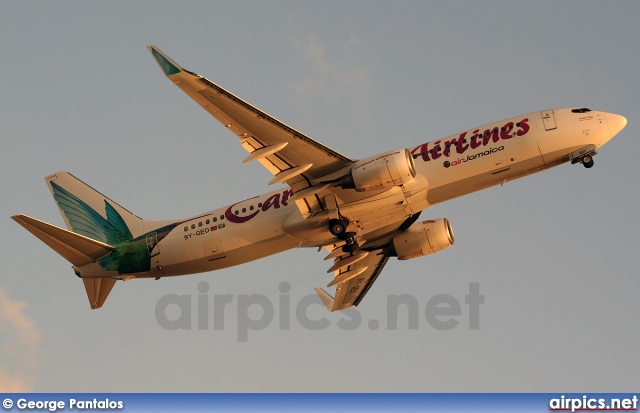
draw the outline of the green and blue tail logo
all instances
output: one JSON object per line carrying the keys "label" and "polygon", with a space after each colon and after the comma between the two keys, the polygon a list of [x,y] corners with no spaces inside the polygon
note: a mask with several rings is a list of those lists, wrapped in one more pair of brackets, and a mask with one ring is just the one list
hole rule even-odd
{"label": "green and blue tail logo", "polygon": [[99,262],[104,269],[110,271],[116,271],[121,274],[129,274],[149,271],[152,251],[157,245],[178,223],[171,224],[134,238],[125,221],[115,208],[105,199],[105,218],[91,207],[79,198],[55,183],[51,181],[54,198],[67,219],[72,231],[90,238],[110,245],[116,248],[111,254],[103,258]]}
{"label": "green and blue tail logo", "polygon": [[127,225],[121,216],[106,199],[105,204],[106,219],[83,201],[52,181],[50,183],[53,189],[54,197],[60,208],[64,213],[68,221],[72,231],[104,243],[115,246],[124,242],[131,241],[133,237]]}

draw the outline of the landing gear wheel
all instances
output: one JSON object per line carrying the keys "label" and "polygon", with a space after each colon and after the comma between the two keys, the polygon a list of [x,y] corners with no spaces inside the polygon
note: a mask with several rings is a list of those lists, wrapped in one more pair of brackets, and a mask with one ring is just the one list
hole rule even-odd
{"label": "landing gear wheel", "polygon": [[342,251],[345,253],[351,253],[356,251],[360,248],[359,247],[358,243],[354,242],[350,244],[346,244],[342,246]]}
{"label": "landing gear wheel", "polygon": [[354,238],[356,234],[355,232],[346,232],[342,234],[337,237],[341,240],[345,240],[347,244],[354,242]]}
{"label": "landing gear wheel", "polygon": [[584,167],[586,168],[590,168],[594,166],[594,162],[592,156],[588,155],[586,155],[582,157],[582,162]]}
{"label": "landing gear wheel", "polygon": [[345,253],[352,253],[358,250],[359,249],[359,245],[355,238],[356,234],[355,232],[346,232],[344,235],[345,245],[342,246],[342,251]]}
{"label": "landing gear wheel", "polygon": [[339,238],[345,233],[346,229],[348,223],[342,220],[338,219],[331,219],[329,222],[329,229],[332,235],[333,235]]}

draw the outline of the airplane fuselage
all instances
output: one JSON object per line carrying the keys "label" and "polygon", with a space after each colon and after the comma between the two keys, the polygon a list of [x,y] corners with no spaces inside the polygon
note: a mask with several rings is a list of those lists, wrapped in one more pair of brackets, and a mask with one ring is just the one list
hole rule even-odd
{"label": "airplane fuselage", "polygon": [[337,311],[359,305],[391,257],[406,260],[430,255],[454,245],[454,232],[447,218],[417,221],[422,211],[436,204],[569,162],[591,168],[598,149],[627,125],[623,116],[581,108],[561,108],[529,113],[478,127],[412,147],[395,149],[356,161],[291,127],[202,76],[183,68],[152,44],[148,49],[167,78],[234,135],[248,155],[242,162],[259,162],[272,177],[268,184],[283,183],[286,187],[183,220],[151,221],[142,219],[64,170],[44,177],[68,230],[23,214],[11,216],[14,220],[71,263],[75,273],[82,279],[92,310],[102,307],[117,280],[166,277],[212,271],[241,264],[294,248],[326,248],[331,279],[327,287],[336,287],[334,296],[315,286],[318,297],[329,311]]}
{"label": "airplane fuselage", "polygon": [[[530,113],[485,125],[437,140],[428,142],[409,149],[415,165],[416,176],[404,185],[370,192],[370,196],[349,199],[355,191],[335,189],[341,214],[350,221],[349,230],[354,231],[366,247],[396,230],[401,222],[432,205],[541,171],[576,159],[585,152],[593,153],[624,127],[623,116],[583,109],[563,108]],[[317,247],[335,244],[339,240],[326,229],[327,215],[324,211],[305,218],[291,198],[295,194],[287,187],[211,211],[183,221],[175,221],[168,233],[159,234],[154,229],[168,223],[145,222],[147,244],[150,261],[148,270],[131,274],[105,268],[97,262],[74,268],[81,277],[110,277],[119,279],[174,276],[215,270],[244,263],[297,247]]]}

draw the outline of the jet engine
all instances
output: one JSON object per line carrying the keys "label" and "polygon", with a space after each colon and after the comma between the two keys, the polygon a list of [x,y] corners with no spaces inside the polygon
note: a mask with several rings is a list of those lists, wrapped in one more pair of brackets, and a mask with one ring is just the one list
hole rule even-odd
{"label": "jet engine", "polygon": [[368,158],[363,159],[355,163],[347,175],[340,179],[339,184],[342,188],[349,189],[356,189],[356,191],[365,191],[389,188],[395,186],[400,186],[414,178],[416,174],[414,160],[408,149],[398,149]]}
{"label": "jet engine", "polygon": [[405,231],[396,234],[388,246],[390,255],[397,256],[399,260],[405,260],[426,255],[432,254],[450,247],[454,244],[454,235],[449,221],[445,217],[440,219],[424,221],[413,225]]}

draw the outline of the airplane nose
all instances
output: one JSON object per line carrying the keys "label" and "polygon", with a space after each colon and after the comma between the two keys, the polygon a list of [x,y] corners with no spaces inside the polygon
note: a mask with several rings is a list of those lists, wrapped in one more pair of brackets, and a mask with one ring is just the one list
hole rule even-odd
{"label": "airplane nose", "polygon": [[607,113],[606,116],[607,123],[612,137],[618,134],[627,124],[627,119],[623,116],[611,113]]}

